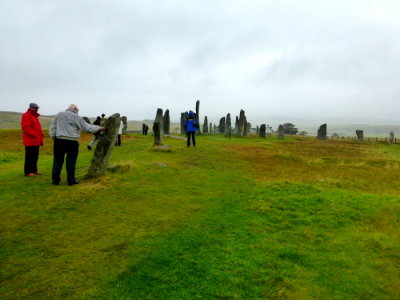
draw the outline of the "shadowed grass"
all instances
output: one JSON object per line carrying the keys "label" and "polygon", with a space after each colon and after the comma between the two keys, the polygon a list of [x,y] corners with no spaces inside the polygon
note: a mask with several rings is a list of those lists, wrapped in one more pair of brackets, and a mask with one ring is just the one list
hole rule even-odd
{"label": "shadowed grass", "polygon": [[[13,159],[0,161],[1,282],[0,291],[4,299],[27,298],[43,299],[54,298],[150,299],[277,298],[300,299],[395,299],[399,297],[400,243],[400,198],[398,187],[400,152],[398,145],[366,144],[345,141],[285,140],[249,138],[229,139],[219,136],[199,136],[197,148],[187,148],[184,141],[169,139],[163,140],[173,148],[170,153],[151,152],[152,138],[135,135],[124,137],[122,146],[115,148],[111,160],[112,164],[130,165],[124,172],[112,172],[99,179],[84,180],[75,187],[50,185],[51,155],[51,141],[46,139],[39,161],[39,168],[45,174],[34,178],[22,177],[23,149],[16,131],[0,131],[1,151],[12,153]],[[91,136],[83,135],[76,173],[82,178],[86,173],[92,154],[85,147]]]}

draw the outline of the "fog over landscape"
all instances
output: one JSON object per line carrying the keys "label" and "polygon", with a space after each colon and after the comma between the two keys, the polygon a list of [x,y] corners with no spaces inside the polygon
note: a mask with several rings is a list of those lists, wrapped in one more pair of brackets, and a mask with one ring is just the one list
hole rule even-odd
{"label": "fog over landscape", "polygon": [[200,117],[208,116],[209,121],[216,122],[229,112],[235,117],[243,108],[251,124],[264,123],[292,122],[297,124],[344,123],[400,125],[400,82],[400,2],[387,0],[379,1],[257,1],[117,1],[36,1],[2,0],[0,4],[2,15],[0,22],[0,111],[24,112],[30,102],[38,102],[42,115],[53,115],[74,103],[81,107],[80,114],[92,117],[103,113],[110,114],[118,112],[132,120],[153,119],[157,108],[169,109],[172,121],[178,121],[181,112],[194,109],[196,100],[201,100]]}

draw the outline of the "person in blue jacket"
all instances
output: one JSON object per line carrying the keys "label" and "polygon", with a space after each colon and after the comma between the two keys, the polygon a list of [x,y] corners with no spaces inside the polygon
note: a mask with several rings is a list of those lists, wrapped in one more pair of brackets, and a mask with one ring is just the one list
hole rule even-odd
{"label": "person in blue jacket", "polygon": [[187,147],[190,147],[190,139],[192,139],[193,146],[195,147],[196,144],[195,135],[196,132],[198,127],[198,123],[196,119],[195,118],[193,111],[189,111],[189,114],[185,124],[185,130],[187,134]]}

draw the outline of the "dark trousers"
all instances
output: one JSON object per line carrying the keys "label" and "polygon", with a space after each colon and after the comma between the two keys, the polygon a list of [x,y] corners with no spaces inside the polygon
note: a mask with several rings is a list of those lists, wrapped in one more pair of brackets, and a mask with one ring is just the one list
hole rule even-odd
{"label": "dark trousers", "polygon": [[67,180],[69,184],[75,180],[75,168],[79,149],[79,145],[78,141],[59,139],[55,138],[54,143],[54,157],[52,175],[52,179],[54,183],[60,183],[60,176],[64,161],[64,158],[66,154],[66,160]]}
{"label": "dark trousers", "polygon": [[24,170],[25,174],[34,173],[38,172],[37,167],[37,163],[39,155],[39,146],[26,146],[25,149],[25,159]]}
{"label": "dark trousers", "polygon": [[121,134],[118,134],[117,139],[115,143],[115,146],[120,146],[121,144]]}
{"label": "dark trousers", "polygon": [[194,147],[196,145],[195,136],[195,132],[187,132],[187,145],[189,148],[190,144],[190,140],[192,137],[192,141]]}

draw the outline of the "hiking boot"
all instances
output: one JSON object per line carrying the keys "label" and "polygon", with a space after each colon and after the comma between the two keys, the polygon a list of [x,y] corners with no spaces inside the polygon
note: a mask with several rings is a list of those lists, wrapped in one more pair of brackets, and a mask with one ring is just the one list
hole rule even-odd
{"label": "hiking boot", "polygon": [[88,150],[91,150],[92,148],[89,144],[87,147]]}

